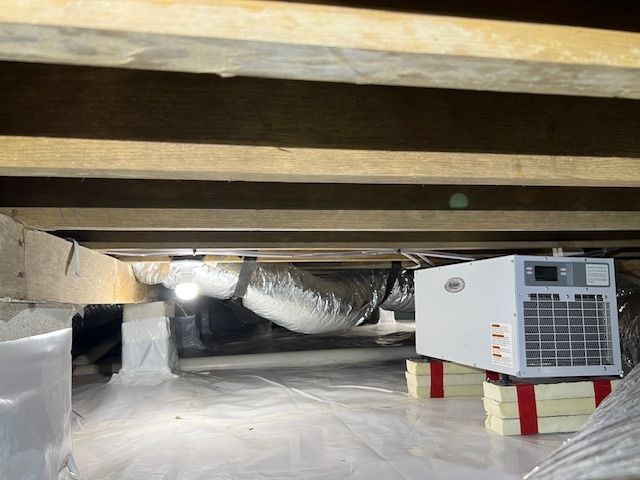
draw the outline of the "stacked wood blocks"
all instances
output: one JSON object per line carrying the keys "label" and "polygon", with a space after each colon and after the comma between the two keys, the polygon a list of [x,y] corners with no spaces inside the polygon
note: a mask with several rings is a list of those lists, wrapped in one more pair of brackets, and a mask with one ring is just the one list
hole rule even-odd
{"label": "stacked wood blocks", "polygon": [[486,380],[483,384],[483,403],[486,414],[485,427],[503,435],[525,435],[541,433],[564,433],[577,431],[585,422],[589,416],[617,384],[618,380],[602,380],[541,384],[519,383],[511,385],[500,385]]}
{"label": "stacked wood blocks", "polygon": [[406,375],[408,393],[415,398],[429,398],[483,396],[483,383],[487,374],[482,370],[453,363],[430,359],[407,359],[405,377]]}

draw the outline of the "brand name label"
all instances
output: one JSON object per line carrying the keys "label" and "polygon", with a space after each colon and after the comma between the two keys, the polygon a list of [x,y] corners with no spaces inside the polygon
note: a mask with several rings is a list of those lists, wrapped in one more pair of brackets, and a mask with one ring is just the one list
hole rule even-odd
{"label": "brand name label", "polygon": [[461,291],[465,288],[465,283],[463,279],[458,277],[454,277],[447,280],[444,286],[445,290],[451,293],[457,293]]}

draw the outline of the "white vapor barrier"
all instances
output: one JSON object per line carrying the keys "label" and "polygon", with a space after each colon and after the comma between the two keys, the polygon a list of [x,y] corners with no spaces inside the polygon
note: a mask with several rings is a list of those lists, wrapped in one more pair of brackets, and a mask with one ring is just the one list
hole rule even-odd
{"label": "white vapor barrier", "polygon": [[52,332],[0,343],[0,479],[15,480],[48,480],[77,478],[71,452],[71,354],[72,332],[70,327]]}
{"label": "white vapor barrier", "polygon": [[412,399],[405,394],[404,361],[324,367],[215,372],[211,374],[182,374],[176,380],[151,387],[129,387],[100,383],[85,384],[74,389],[74,409],[78,414],[74,428],[74,456],[86,480],[107,480],[314,479],[412,480],[437,479],[493,480],[518,479],[562,443],[566,436],[552,435],[521,437],[504,437],[484,429],[484,413],[481,398]]}
{"label": "white vapor barrier", "polygon": [[177,355],[173,341],[170,335],[169,318],[163,317],[125,322],[122,325],[122,366],[120,372],[113,376],[112,382],[128,385],[154,385],[175,377],[171,370],[177,361]]}
{"label": "white vapor barrier", "polygon": [[415,357],[416,351],[413,345],[395,347],[347,348],[281,352],[234,355],[220,355],[209,357],[199,357],[180,359],[180,370],[191,372],[236,369],[255,369],[289,367],[303,367],[326,366],[353,363],[370,362],[390,360],[398,360]]}

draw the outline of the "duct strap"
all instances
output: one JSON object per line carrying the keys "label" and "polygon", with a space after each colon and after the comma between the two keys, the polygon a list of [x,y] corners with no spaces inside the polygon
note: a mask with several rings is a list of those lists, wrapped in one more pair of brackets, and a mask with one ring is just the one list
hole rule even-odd
{"label": "duct strap", "polygon": [[378,305],[379,306],[383,304],[389,297],[398,278],[402,265],[400,261],[393,261],[391,269],[386,283],[384,295]]}
{"label": "duct strap", "polygon": [[233,295],[231,300],[238,301],[242,300],[246,292],[252,275],[256,267],[257,261],[257,257],[245,257],[241,268]]}

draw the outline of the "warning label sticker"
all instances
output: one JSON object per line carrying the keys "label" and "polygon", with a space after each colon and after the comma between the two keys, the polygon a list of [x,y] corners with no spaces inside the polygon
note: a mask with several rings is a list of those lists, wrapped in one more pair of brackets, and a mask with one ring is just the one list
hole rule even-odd
{"label": "warning label sticker", "polygon": [[609,270],[607,264],[597,264],[587,263],[586,266],[586,284],[589,286],[609,286],[610,283],[609,278]]}
{"label": "warning label sticker", "polygon": [[502,323],[491,323],[491,352],[492,364],[509,367],[513,367],[513,355],[512,338],[511,325]]}

